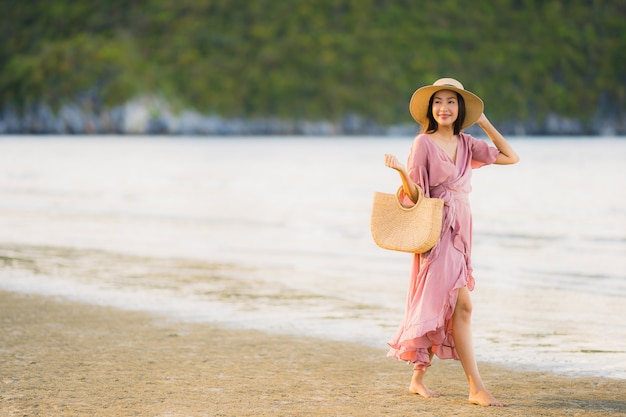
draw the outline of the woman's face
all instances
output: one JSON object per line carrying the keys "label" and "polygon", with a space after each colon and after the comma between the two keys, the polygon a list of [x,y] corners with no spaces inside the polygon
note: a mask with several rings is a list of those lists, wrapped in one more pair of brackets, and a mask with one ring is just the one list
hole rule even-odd
{"label": "woman's face", "polygon": [[434,96],[432,108],[432,113],[439,126],[452,126],[458,117],[459,107],[457,93],[449,90],[442,90],[435,93]]}

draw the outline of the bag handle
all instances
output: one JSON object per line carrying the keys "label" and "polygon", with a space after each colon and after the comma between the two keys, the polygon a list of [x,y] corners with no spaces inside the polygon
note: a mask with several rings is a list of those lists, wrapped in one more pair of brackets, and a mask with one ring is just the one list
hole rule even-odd
{"label": "bag handle", "polygon": [[414,183],[416,189],[418,194],[417,201],[411,207],[407,207],[402,204],[402,198],[403,186],[399,187],[396,193],[396,201],[398,205],[402,210],[407,211],[412,211],[420,204],[424,197],[424,192],[422,188],[416,183]]}

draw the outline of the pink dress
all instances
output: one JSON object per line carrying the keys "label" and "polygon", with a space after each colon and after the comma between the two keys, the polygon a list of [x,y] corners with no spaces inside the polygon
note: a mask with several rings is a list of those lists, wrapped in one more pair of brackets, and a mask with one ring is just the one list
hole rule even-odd
{"label": "pink dress", "polygon": [[409,177],[423,187],[426,197],[444,198],[443,227],[439,241],[430,252],[420,255],[416,254],[413,258],[404,319],[396,334],[389,342],[391,348],[387,356],[414,363],[417,370],[424,369],[430,365],[428,348],[432,347],[433,352],[441,359],[459,359],[452,335],[452,317],[460,288],[466,287],[471,291],[475,287],[470,258],[472,242],[472,221],[468,195],[471,190],[471,180],[472,168],[477,168],[494,162],[499,152],[496,148],[467,134],[460,133],[455,162],[425,134],[416,137],[410,152],[407,167]]}

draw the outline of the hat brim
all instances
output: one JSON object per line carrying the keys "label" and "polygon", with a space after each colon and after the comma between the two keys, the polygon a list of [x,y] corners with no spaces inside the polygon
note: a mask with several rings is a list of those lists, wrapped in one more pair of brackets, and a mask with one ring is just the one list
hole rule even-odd
{"label": "hat brim", "polygon": [[441,90],[446,90],[455,91],[463,97],[465,104],[466,112],[464,121],[461,128],[464,129],[471,126],[477,122],[484,110],[484,103],[479,97],[469,91],[448,85],[431,85],[422,87],[415,91],[411,98],[409,106],[410,112],[415,121],[424,127],[428,125],[427,114],[429,101],[432,95]]}

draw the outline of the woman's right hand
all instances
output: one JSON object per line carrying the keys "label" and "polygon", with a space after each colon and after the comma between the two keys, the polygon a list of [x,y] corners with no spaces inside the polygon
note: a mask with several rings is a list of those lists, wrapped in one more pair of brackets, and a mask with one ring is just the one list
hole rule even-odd
{"label": "woman's right hand", "polygon": [[405,170],[403,165],[399,163],[398,159],[393,155],[389,154],[385,154],[385,165],[390,168],[394,169],[401,172]]}
{"label": "woman's right hand", "polygon": [[399,172],[402,182],[402,186],[405,194],[415,203],[418,197],[418,193],[415,186],[415,183],[409,178],[405,168],[398,160],[394,155],[389,154],[385,154],[385,165]]}

